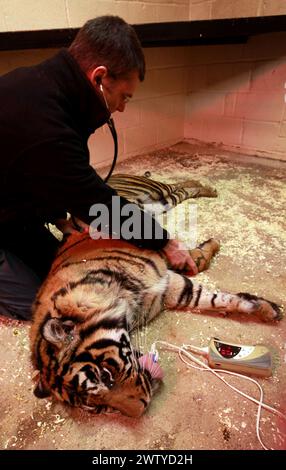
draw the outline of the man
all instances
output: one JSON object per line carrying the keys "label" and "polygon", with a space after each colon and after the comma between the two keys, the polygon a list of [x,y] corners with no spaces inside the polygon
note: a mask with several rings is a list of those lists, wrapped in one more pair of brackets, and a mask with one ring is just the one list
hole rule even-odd
{"label": "man", "polygon": [[[31,305],[39,285],[47,274],[59,242],[45,227],[46,222],[56,223],[57,219],[65,219],[67,211],[89,225],[93,218],[89,216],[90,207],[96,203],[106,204],[112,218],[112,197],[117,193],[103,181],[89,164],[88,138],[98,128],[105,124],[115,111],[123,112],[128,101],[134,94],[137,84],[144,79],[145,71],[144,56],[134,29],[119,17],[105,16],[88,21],[80,30],[69,49],[62,49],[52,58],[35,66],[17,69],[0,78],[0,124],[1,146],[0,169],[1,178],[0,185],[0,313],[19,318],[29,319]],[[161,239],[130,239],[135,245],[156,250],[163,250],[172,266],[178,269],[186,268],[195,274],[197,269],[185,246],[180,241],[168,240],[168,233],[164,230]],[[151,217],[140,211],[141,223],[150,223]],[[120,198],[120,208],[129,202]],[[111,223],[105,229],[111,235]]]}

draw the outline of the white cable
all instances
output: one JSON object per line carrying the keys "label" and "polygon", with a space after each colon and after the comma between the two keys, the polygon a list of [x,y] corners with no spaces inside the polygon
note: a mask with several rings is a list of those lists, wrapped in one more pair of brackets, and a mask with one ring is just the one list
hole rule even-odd
{"label": "white cable", "polygon": [[[217,377],[233,390],[258,405],[256,420],[256,433],[259,441],[264,450],[275,450],[275,449],[266,447],[262,441],[260,434],[260,420],[262,407],[269,411],[276,414],[283,419],[286,420],[286,415],[272,407],[264,403],[263,402],[263,390],[260,384],[255,380],[245,375],[225,370],[217,369],[213,369],[187,351],[186,347],[204,356],[207,356],[207,348],[201,348],[191,345],[184,345],[181,347],[174,345],[164,341],[157,340],[152,344],[151,348],[153,352],[156,350],[155,344],[160,344],[169,350],[178,352],[180,359],[189,367],[213,373]],[[234,386],[227,382],[224,378],[219,375],[223,373],[243,378],[255,384],[259,388],[260,394],[260,400],[258,401],[253,397],[243,392]],[[202,367],[197,367],[191,364],[183,358],[183,354],[186,356],[192,361],[201,366]]]}
{"label": "white cable", "polygon": [[[247,376],[240,374],[228,371],[223,371],[219,369],[212,369],[201,361],[197,360],[204,366],[201,370],[211,372],[215,375],[227,385],[234,390],[243,396],[258,404],[257,416],[256,421],[256,431],[258,439],[264,450],[273,450],[275,449],[270,449],[265,446],[262,441],[260,435],[260,426],[261,410],[262,406],[265,407],[269,407],[263,403],[263,392],[262,388],[259,383]],[[260,391],[260,400],[258,401],[252,397],[246,394],[227,382],[223,377],[219,377],[221,372],[224,372],[228,374],[240,377],[255,383],[258,387]],[[179,355],[182,361],[189,366],[194,367],[182,358],[182,353],[187,355],[192,361],[195,357],[183,350],[179,351]],[[276,411],[274,408],[274,412],[281,413]],[[270,410],[272,410],[270,406]]]}

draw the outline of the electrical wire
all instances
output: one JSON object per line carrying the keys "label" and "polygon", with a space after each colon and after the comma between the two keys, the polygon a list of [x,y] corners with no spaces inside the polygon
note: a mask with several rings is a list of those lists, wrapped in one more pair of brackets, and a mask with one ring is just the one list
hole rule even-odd
{"label": "electrical wire", "polygon": [[[261,412],[263,408],[277,415],[286,421],[286,415],[263,402],[263,390],[260,384],[255,380],[245,375],[225,370],[211,368],[205,363],[186,350],[189,349],[196,353],[207,357],[207,348],[201,348],[191,345],[183,345],[182,347],[174,345],[164,341],[158,340],[151,345],[150,352],[158,357],[158,352],[156,349],[156,344],[161,344],[166,349],[178,353],[180,358],[187,366],[203,371],[207,371],[212,373],[229,387],[244,397],[255,403],[258,406],[256,418],[256,433],[259,441],[264,450],[276,450],[266,446],[262,441],[260,434],[260,426]],[[260,399],[258,400],[251,396],[243,392],[225,380],[220,374],[226,374],[234,376],[247,380],[255,384],[258,388],[260,392]],[[196,367],[185,359],[183,355],[200,366],[201,367]]]}

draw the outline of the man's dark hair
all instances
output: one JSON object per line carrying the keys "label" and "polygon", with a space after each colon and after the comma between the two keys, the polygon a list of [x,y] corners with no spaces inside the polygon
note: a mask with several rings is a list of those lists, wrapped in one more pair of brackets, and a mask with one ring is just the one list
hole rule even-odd
{"label": "man's dark hair", "polygon": [[87,21],[79,31],[69,48],[69,51],[86,74],[96,66],[103,65],[107,67],[109,75],[115,78],[122,78],[132,71],[137,69],[140,81],[144,81],[145,71],[145,61],[143,51],[136,33],[133,27],[125,22],[121,17],[108,15],[103,16]]}

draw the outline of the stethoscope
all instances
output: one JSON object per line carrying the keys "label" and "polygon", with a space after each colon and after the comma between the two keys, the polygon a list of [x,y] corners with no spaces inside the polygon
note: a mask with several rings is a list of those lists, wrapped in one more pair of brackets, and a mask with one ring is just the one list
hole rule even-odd
{"label": "stethoscope", "polygon": [[113,118],[110,117],[107,123],[108,126],[112,135],[114,143],[114,155],[112,164],[108,174],[104,179],[104,182],[107,183],[113,172],[115,167],[118,155],[118,140],[117,133],[114,122]]}
{"label": "stethoscope", "polygon": [[[116,130],[113,118],[111,117],[107,120],[107,124],[110,130],[114,143],[114,154],[113,161],[111,167],[107,176],[105,177],[104,182],[107,183],[113,172],[115,167],[118,155],[118,139]],[[104,93],[102,84],[99,84],[99,88],[102,94],[107,109],[109,112],[109,107]]]}
{"label": "stethoscope", "polygon": [[[118,153],[118,139],[117,132],[115,126],[114,121],[112,117],[110,117],[107,122],[110,131],[113,138],[114,144],[114,155],[112,164],[110,169],[107,175],[104,179],[104,183],[107,183],[113,172],[117,161]],[[80,226],[76,221],[73,215],[71,215],[71,220],[73,225],[75,229],[81,232],[83,230]],[[106,107],[109,112],[109,108],[103,89],[102,84],[100,84],[99,87],[105,102]]]}

